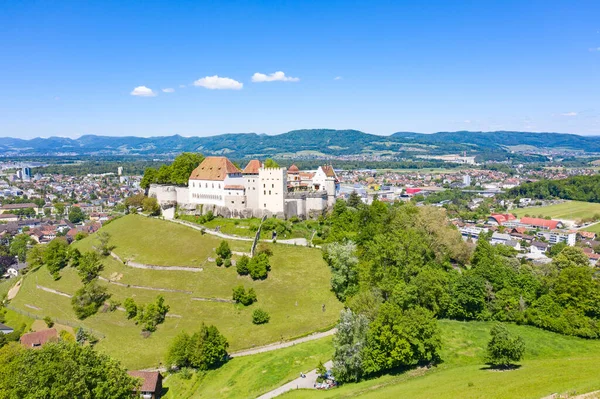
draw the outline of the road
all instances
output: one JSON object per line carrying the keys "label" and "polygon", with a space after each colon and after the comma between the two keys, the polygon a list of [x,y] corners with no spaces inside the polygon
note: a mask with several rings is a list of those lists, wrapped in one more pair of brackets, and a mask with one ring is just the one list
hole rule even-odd
{"label": "road", "polygon": [[257,354],[271,351],[288,347],[293,346],[297,344],[306,342],[322,338],[336,334],[337,328],[332,329],[324,332],[319,333],[315,333],[304,337],[289,341],[271,344],[264,346],[246,350],[235,352],[230,354],[231,357],[239,357]]}
{"label": "road", "polygon": [[[305,374],[307,375],[304,378],[300,377],[269,392],[258,397],[257,399],[268,399],[276,397],[285,393],[292,390],[299,389],[314,389],[317,379],[318,375],[316,369],[315,369]],[[332,368],[333,364],[330,360],[324,364],[328,370]]]}

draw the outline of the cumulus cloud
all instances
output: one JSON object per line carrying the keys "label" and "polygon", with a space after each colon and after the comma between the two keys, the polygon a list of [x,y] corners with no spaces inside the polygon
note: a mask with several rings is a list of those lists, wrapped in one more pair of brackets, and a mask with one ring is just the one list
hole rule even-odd
{"label": "cumulus cloud", "polygon": [[300,79],[296,77],[292,77],[286,76],[284,72],[278,71],[268,75],[256,72],[252,77],[252,82],[270,82],[275,81],[296,82],[300,80]]}
{"label": "cumulus cloud", "polygon": [[175,92],[175,89],[171,88],[165,88],[161,90],[166,93],[171,93]]}
{"label": "cumulus cloud", "polygon": [[233,79],[225,77],[220,77],[217,75],[209,76],[196,80],[193,84],[198,87],[203,87],[209,89],[232,90],[239,90],[243,88],[243,83],[237,81]]}
{"label": "cumulus cloud", "polygon": [[566,112],[561,114],[563,116],[571,117],[576,116],[579,114],[576,112]]}
{"label": "cumulus cloud", "polygon": [[131,95],[136,96],[147,97],[151,97],[156,96],[156,93],[151,89],[145,86],[139,86],[132,89],[134,90],[130,92]]}

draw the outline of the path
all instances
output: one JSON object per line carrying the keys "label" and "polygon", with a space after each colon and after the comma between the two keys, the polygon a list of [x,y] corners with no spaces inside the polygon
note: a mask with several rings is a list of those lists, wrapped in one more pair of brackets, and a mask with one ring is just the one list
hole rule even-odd
{"label": "path", "polygon": [[[256,399],[268,399],[273,398],[295,389],[314,389],[318,377],[316,369],[314,369],[307,373],[305,378],[299,377],[294,380],[260,396]],[[332,361],[329,361],[324,364],[327,370],[331,369],[333,365]]]}
{"label": "path", "polygon": [[600,398],[600,391],[595,391],[591,392],[574,396],[570,396],[567,394],[565,395],[556,393],[546,397],[542,398],[543,399],[561,399],[565,398],[574,399],[593,399]]}
{"label": "path", "polygon": [[155,287],[151,287],[135,285],[122,283],[105,278],[106,277],[99,276],[98,278],[103,281],[119,286],[129,288],[141,289],[154,291],[165,292],[181,293],[188,294],[192,294],[192,291],[179,290],[175,289],[163,288]]}
{"label": "path", "polygon": [[72,295],[59,291],[46,287],[36,284],[36,288],[40,289],[47,292],[63,296],[68,298],[72,298]]}
{"label": "path", "polygon": [[111,251],[111,256],[118,261],[126,265],[134,268],[167,271],[181,271],[198,272],[202,272],[203,268],[188,267],[180,266],[165,266],[149,265],[130,261],[124,262],[118,255]]}
{"label": "path", "polygon": [[251,349],[235,352],[230,354],[230,357],[239,357],[257,354],[260,353],[267,352],[292,346],[302,343],[322,338],[336,334],[337,328],[332,329],[324,332],[316,333],[300,338],[294,340],[283,342],[275,343]]}
{"label": "path", "polygon": [[7,300],[11,300],[15,298],[20,289],[22,283],[22,279],[21,279],[11,288],[10,288],[7,294]]}
{"label": "path", "polygon": [[587,225],[581,226],[575,229],[576,230],[583,230],[593,226],[600,223],[600,221],[596,221],[596,222],[591,223]]}

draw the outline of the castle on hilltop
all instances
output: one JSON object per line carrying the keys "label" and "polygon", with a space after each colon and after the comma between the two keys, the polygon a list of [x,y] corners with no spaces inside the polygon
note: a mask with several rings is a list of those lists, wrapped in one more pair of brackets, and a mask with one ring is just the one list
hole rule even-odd
{"label": "castle on hilltop", "polygon": [[154,184],[150,186],[149,196],[156,197],[163,210],[163,215],[168,218],[174,217],[174,209],[176,204],[182,213],[205,214],[210,211],[215,215],[226,217],[252,217],[275,216],[281,218],[299,217],[306,218],[320,215],[333,205],[339,190],[339,181],[333,167],[329,165],[321,166],[315,171],[301,171],[293,164],[289,169],[277,167],[266,167],[258,160],[251,160],[242,171],[226,157],[206,157],[190,175],[187,187]]}

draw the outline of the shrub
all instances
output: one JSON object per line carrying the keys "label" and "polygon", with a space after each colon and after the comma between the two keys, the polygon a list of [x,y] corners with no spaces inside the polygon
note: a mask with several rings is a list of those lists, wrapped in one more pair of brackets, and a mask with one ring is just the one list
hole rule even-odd
{"label": "shrub", "polygon": [[232,254],[231,250],[227,241],[223,240],[219,245],[216,250],[215,252],[216,252],[218,256],[224,259],[228,259],[230,258]]}
{"label": "shrub", "polygon": [[128,320],[133,318],[136,317],[137,313],[137,306],[132,298],[126,298],[124,302],[124,306]]}
{"label": "shrub", "polygon": [[232,297],[235,302],[243,304],[244,306],[248,306],[257,301],[257,297],[255,292],[253,288],[250,288],[247,292],[241,284],[233,289],[233,295]]}
{"label": "shrub", "polygon": [[249,273],[252,279],[256,280],[259,279],[265,279],[268,275],[268,271],[270,271],[270,266],[268,257],[264,252],[255,256],[249,261],[248,266]]}
{"label": "shrub", "polygon": [[249,273],[249,269],[248,267],[250,259],[248,256],[244,255],[236,262],[236,267],[238,275],[248,275]]}
{"label": "shrub", "polygon": [[256,309],[253,313],[252,318],[252,322],[257,325],[262,324],[268,323],[270,319],[270,315],[265,311],[261,309]]}
{"label": "shrub", "polygon": [[222,266],[224,262],[222,258],[220,256],[216,258],[216,265],[220,267],[221,266]]}
{"label": "shrub", "polygon": [[269,257],[273,255],[273,253],[270,247],[264,243],[260,243],[257,248],[255,256],[256,255],[264,254]]}
{"label": "shrub", "polygon": [[513,336],[503,324],[496,324],[490,331],[491,338],[488,343],[486,357],[486,363],[487,363],[494,367],[501,367],[506,368],[521,360],[523,356],[525,348],[525,344],[523,340],[520,336]]}
{"label": "shrub", "polygon": [[78,290],[72,298],[71,302],[76,315],[80,319],[84,319],[96,313],[101,305],[110,297],[105,287],[98,285],[94,280]]}
{"label": "shrub", "polygon": [[54,325],[54,321],[48,316],[47,316],[43,319],[46,324],[48,328],[52,328]]}
{"label": "shrub", "polygon": [[228,358],[227,349],[229,345],[226,338],[213,326],[207,326],[203,323],[200,330],[192,335],[182,332],[174,338],[168,350],[166,361],[169,367],[175,366],[181,368],[192,367],[197,369],[204,370],[215,368],[227,361]]}
{"label": "shrub", "polygon": [[59,334],[60,339],[63,341],[71,342],[75,342],[75,337],[67,331],[65,330],[61,330]]}
{"label": "shrub", "polygon": [[224,261],[224,266],[227,268],[231,266],[232,264],[232,262],[230,258],[226,258]]}

